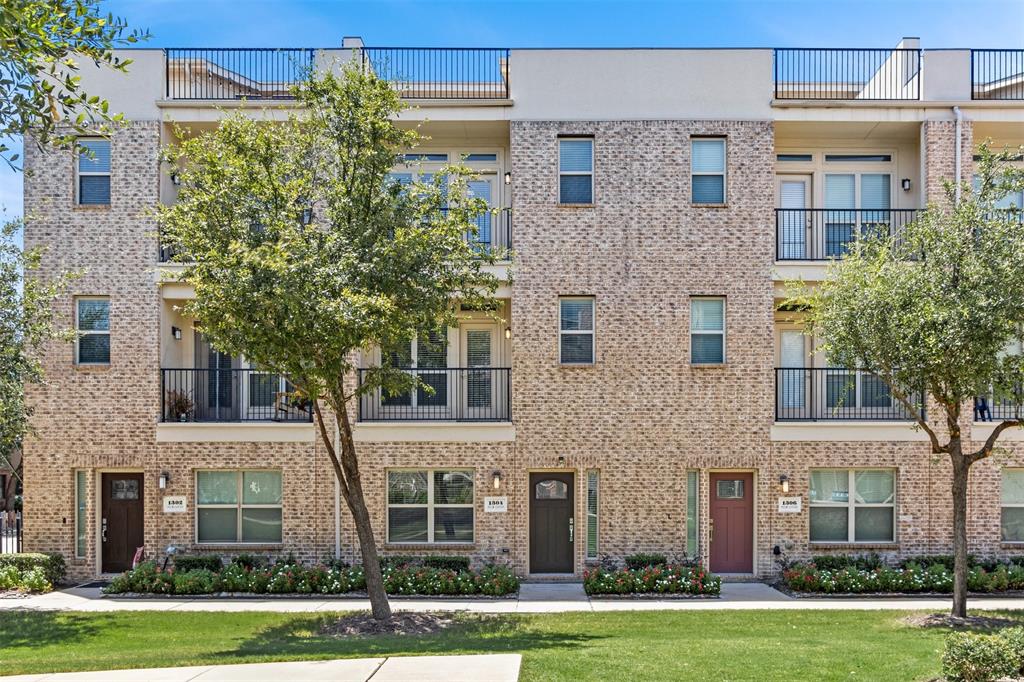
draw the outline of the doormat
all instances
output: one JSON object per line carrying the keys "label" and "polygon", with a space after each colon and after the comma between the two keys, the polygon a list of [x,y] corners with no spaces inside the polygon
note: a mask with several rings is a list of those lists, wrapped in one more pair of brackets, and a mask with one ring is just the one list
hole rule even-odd
{"label": "doormat", "polygon": [[104,588],[110,585],[112,583],[109,581],[103,580],[99,580],[75,586],[78,588]]}

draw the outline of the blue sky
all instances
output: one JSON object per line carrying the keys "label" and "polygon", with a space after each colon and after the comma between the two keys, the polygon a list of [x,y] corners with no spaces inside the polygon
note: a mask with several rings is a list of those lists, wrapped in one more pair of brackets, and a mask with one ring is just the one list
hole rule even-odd
{"label": "blue sky", "polygon": [[[957,47],[1024,48],[1024,0],[716,0],[608,1],[477,0],[467,1],[353,0],[108,0],[103,6],[138,27],[151,30],[150,47],[222,46],[227,47],[325,47],[339,45],[343,35],[360,35],[368,45],[388,46],[593,47],[892,47],[904,36],[920,36],[924,48]],[[21,177],[0,167],[0,205],[13,215],[21,214]]]}

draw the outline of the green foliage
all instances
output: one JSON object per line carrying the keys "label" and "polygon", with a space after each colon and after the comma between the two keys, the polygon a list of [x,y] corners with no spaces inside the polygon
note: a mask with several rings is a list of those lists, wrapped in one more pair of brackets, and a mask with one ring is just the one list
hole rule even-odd
{"label": "green foliage", "polygon": [[245,553],[236,555],[232,558],[230,563],[234,565],[239,565],[250,570],[268,566],[270,562],[268,558]]}
{"label": "green foliage", "polygon": [[20,571],[25,572],[38,569],[42,572],[48,582],[58,584],[62,582],[66,573],[66,564],[63,555],[56,553],[15,553],[13,554],[0,554],[0,568],[13,567]]}
{"label": "green foliage", "polygon": [[1019,648],[1020,627],[994,634],[979,634],[967,632],[954,632],[947,637],[942,657],[942,669],[945,679],[951,682],[991,682],[1006,677],[1016,677],[1021,668],[1022,660],[1018,658]]}
{"label": "green foliage", "polygon": [[658,553],[635,553],[624,558],[627,568],[636,570],[652,566],[659,566],[667,564],[667,559],[666,555]]}
{"label": "green foliage", "polygon": [[204,569],[193,569],[191,570],[177,571],[173,572],[173,589],[175,594],[209,594],[219,590],[220,582],[218,574],[212,571]]}
{"label": "green foliage", "polygon": [[220,571],[223,567],[223,563],[219,555],[203,555],[191,556],[183,555],[181,556],[175,556],[173,560],[174,567],[177,572],[181,572],[202,569],[209,571],[216,572]]}
{"label": "green foliage", "polygon": [[[105,124],[122,121],[122,114],[110,115],[108,102],[82,91],[78,73],[80,59],[123,72],[132,61],[114,55],[111,49],[149,38],[148,33],[128,32],[125,21],[100,11],[100,0],[4,0],[0,30],[0,112],[0,140],[30,133],[39,145],[55,142],[69,145],[76,135],[103,129]],[[18,156],[0,141],[0,157],[13,166]]]}
{"label": "green foliage", "polygon": [[813,557],[812,562],[817,568],[825,570],[840,570],[845,568],[852,567],[863,570],[873,570],[882,566],[882,561],[880,557],[877,553],[862,555],[822,555]]}
{"label": "green foliage", "polygon": [[459,556],[430,555],[423,558],[423,565],[430,568],[434,568],[450,570],[458,572],[463,571],[468,571],[470,567],[470,561],[469,557]]}
{"label": "green foliage", "polygon": [[0,591],[11,590],[26,592],[49,592],[52,588],[52,584],[43,568],[36,567],[23,570],[12,564],[0,565]]}
{"label": "green foliage", "polygon": [[619,570],[596,568],[585,571],[583,582],[586,593],[590,595],[611,594],[656,593],[703,595],[716,596],[720,594],[721,578],[709,572],[702,567],[669,564],[660,564]]}
{"label": "green foliage", "polygon": [[[953,590],[953,561],[949,556],[938,555],[917,557],[901,562],[897,568],[860,561],[863,557],[843,557],[839,556],[817,557],[810,563],[796,563],[783,571],[783,581],[792,591],[830,593],[883,593],[887,592],[910,593],[930,592],[948,593]],[[1009,560],[991,559],[976,563],[972,557],[967,574],[969,591],[980,593],[993,593],[1024,590],[1024,566]]]}

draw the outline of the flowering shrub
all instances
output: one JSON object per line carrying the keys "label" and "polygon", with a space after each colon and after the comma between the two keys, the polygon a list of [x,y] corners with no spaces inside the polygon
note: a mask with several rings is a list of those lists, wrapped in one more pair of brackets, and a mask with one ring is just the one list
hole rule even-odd
{"label": "flowering shrub", "polygon": [[1022,657],[1021,644],[1024,632],[1021,628],[1010,628],[994,634],[981,634],[966,632],[954,632],[947,637],[942,658],[942,668],[945,679],[954,682],[993,682],[998,679],[1010,677],[1017,678],[1024,670],[1024,661]]}
{"label": "flowering shrub", "polygon": [[218,574],[206,569],[194,569],[183,571],[177,571],[172,574],[174,594],[208,594],[218,591],[220,587],[220,582]]}
{"label": "flowering shrub", "polygon": [[605,568],[596,568],[585,571],[583,583],[585,591],[590,595],[603,594],[660,593],[673,594],[719,595],[721,586],[721,578],[706,571],[703,567],[670,564],[633,569],[610,570]]}
{"label": "flowering shrub", "polygon": [[[799,592],[842,593],[913,593],[926,592],[949,593],[953,591],[953,573],[944,562],[934,562],[927,566],[916,563],[906,563],[901,569],[883,566],[870,570],[856,568],[852,566],[837,570],[823,569],[813,563],[796,564],[783,571],[783,581],[789,589]],[[997,564],[991,572],[979,566],[970,567],[968,574],[968,590],[975,592],[996,592],[1010,590],[1024,590],[1024,567],[1014,564]]]}
{"label": "flowering shrub", "polygon": [[47,592],[52,589],[52,585],[48,578],[45,570],[39,567],[29,568],[23,570],[14,565],[0,566],[0,590],[15,590],[23,592]]}

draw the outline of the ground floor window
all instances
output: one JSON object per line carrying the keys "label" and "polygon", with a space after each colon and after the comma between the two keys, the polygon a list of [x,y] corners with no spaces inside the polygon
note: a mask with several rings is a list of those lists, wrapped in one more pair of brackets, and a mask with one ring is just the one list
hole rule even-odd
{"label": "ground floor window", "polygon": [[273,544],[282,542],[282,477],[280,471],[266,470],[217,470],[196,472],[197,542],[202,543],[266,543]]}
{"label": "ground floor window", "polygon": [[699,552],[698,496],[699,492],[699,472],[695,470],[687,471],[686,504],[686,552],[688,556],[693,557],[697,556]]}
{"label": "ground floor window", "polygon": [[87,471],[75,471],[75,529],[76,535],[75,554],[76,558],[83,558],[86,556],[87,534],[87,516],[86,512],[87,504]]}
{"label": "ground floor window", "polygon": [[587,475],[587,536],[586,555],[587,559],[598,559],[598,538],[599,530],[598,515],[599,493],[599,472],[590,470]]}
{"label": "ground floor window", "polygon": [[388,472],[387,482],[388,508],[388,543],[472,543],[474,539],[474,483],[472,470],[393,470]]}
{"label": "ground floor window", "polygon": [[1024,542],[1024,469],[1004,469],[1002,473],[1001,494],[1001,538],[1003,542]]}
{"label": "ground floor window", "polygon": [[887,469],[819,469],[810,471],[810,542],[893,542],[895,538],[895,471]]}

